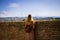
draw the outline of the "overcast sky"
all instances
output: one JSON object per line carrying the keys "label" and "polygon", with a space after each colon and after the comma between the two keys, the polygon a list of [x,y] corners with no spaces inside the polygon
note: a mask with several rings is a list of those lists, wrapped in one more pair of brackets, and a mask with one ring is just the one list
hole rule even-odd
{"label": "overcast sky", "polygon": [[60,17],[60,0],[0,0],[0,17],[25,17],[29,14],[31,14],[33,16],[46,17]]}

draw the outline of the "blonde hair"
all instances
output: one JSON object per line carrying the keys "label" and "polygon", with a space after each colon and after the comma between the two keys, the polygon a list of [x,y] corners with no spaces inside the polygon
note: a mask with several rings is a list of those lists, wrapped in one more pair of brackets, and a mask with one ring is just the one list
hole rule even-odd
{"label": "blonde hair", "polygon": [[31,15],[32,14],[29,14],[27,20],[28,21],[33,21],[33,19]]}

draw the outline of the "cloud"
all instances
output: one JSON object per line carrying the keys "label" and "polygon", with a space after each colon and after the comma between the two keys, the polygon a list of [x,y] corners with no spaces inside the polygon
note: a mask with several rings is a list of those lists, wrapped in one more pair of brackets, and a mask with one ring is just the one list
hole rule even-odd
{"label": "cloud", "polygon": [[16,3],[10,3],[8,7],[15,8],[20,6]]}
{"label": "cloud", "polygon": [[1,11],[5,14],[8,12],[6,11]]}
{"label": "cloud", "polygon": [[0,10],[0,15],[3,14],[5,13],[2,13]]}
{"label": "cloud", "polygon": [[0,11],[0,17],[6,16],[5,15],[9,12],[5,11]]}
{"label": "cloud", "polygon": [[8,12],[6,11],[0,11],[0,14],[6,14]]}

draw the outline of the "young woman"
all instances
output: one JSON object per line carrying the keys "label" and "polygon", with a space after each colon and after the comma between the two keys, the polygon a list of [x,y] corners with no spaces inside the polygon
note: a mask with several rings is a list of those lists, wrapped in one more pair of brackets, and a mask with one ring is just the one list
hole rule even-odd
{"label": "young woman", "polygon": [[31,15],[29,13],[27,20],[25,24],[25,40],[34,40],[34,27],[35,29],[34,25],[34,21]]}

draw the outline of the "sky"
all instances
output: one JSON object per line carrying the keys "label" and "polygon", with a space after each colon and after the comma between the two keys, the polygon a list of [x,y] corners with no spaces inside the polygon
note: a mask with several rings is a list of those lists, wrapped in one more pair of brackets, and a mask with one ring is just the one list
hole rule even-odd
{"label": "sky", "polygon": [[29,15],[27,14],[30,14],[34,17],[60,17],[60,0],[0,0],[0,17],[25,17]]}

